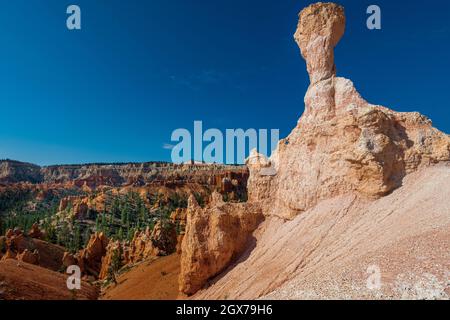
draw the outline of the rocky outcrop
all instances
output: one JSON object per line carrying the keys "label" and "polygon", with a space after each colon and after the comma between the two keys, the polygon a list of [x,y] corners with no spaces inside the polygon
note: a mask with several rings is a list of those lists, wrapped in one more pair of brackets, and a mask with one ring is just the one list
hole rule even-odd
{"label": "rocky outcrop", "polygon": [[20,261],[35,265],[39,265],[40,258],[39,253],[37,250],[34,250],[34,252],[32,252],[27,249],[25,249],[22,253],[17,255],[17,260]]}
{"label": "rocky outcrop", "polygon": [[145,231],[137,232],[135,233],[131,242],[129,246],[125,251],[126,261],[128,263],[136,263],[141,261],[151,256],[151,253],[153,249],[151,239],[150,240],[151,235],[151,231],[148,227]]}
{"label": "rocky outcrop", "polygon": [[[102,280],[107,279],[111,272],[115,272],[111,269],[114,263],[118,264],[118,269],[124,263],[123,258],[123,245],[118,241],[111,241],[108,246],[105,255],[102,259],[102,264],[101,269],[99,275],[99,279]],[[119,261],[114,261],[116,259]]]}
{"label": "rocky outcrop", "polygon": [[[87,196],[83,195],[79,196],[68,196],[61,199],[58,208],[58,212],[61,212],[70,209],[71,217],[80,220],[93,218],[89,216],[90,211],[102,212],[105,210],[106,202],[105,193],[101,192],[97,195],[93,196],[91,195]],[[111,192],[119,192],[112,188]]]}
{"label": "rocky outcrop", "polygon": [[6,232],[5,239],[5,245],[6,249],[16,254],[20,254],[26,250],[33,251],[37,248],[33,240],[33,239],[24,234],[22,230],[18,229],[14,230],[10,229]]}
{"label": "rocky outcrop", "polygon": [[321,3],[317,3],[310,6],[301,11],[297,30],[294,37],[301,50],[301,54],[305,59],[307,63],[307,68],[310,78],[311,84],[333,77],[336,73],[336,67],[334,61],[334,48],[342,37],[345,29],[345,17],[343,7],[332,3],[325,4]]}
{"label": "rocky outcrop", "polygon": [[78,265],[77,259],[74,256],[74,255],[68,252],[65,252],[62,259],[62,264],[65,269],[67,269],[69,266]]}
{"label": "rocky outcrop", "polygon": [[177,232],[174,224],[169,222],[158,221],[153,230],[150,238],[153,249],[152,251],[152,255],[157,256],[165,256],[171,254],[176,251],[177,241]]}
{"label": "rocky outcrop", "polygon": [[[271,219],[291,220],[312,209],[324,201],[346,195],[353,195],[363,201],[373,201],[389,194],[402,185],[405,176],[430,165],[450,160],[450,137],[432,127],[431,121],[418,113],[399,113],[382,106],[372,105],[361,97],[350,80],[336,76],[333,50],[344,34],[345,20],[343,7],[332,3],[316,3],[301,11],[297,30],[294,37],[306,62],[311,83],[305,97],[305,110],[297,125],[288,137],[280,141],[277,148],[269,159],[253,150],[247,162],[250,172],[248,183],[248,204],[223,204],[218,198],[203,210],[191,202],[188,214],[186,232],[182,247],[180,290],[187,294],[195,293],[212,277],[223,271],[232,259],[241,252],[245,242],[257,224],[259,211]],[[250,223],[240,229],[242,219],[250,219]]]}
{"label": "rocky outcrop", "polygon": [[148,227],[145,231],[136,232],[131,242],[125,249],[125,259],[126,263],[136,263],[152,257],[169,255],[176,251],[177,241],[177,234],[175,224],[168,222],[163,223],[160,220],[151,231]]}
{"label": "rocky outcrop", "polygon": [[[59,271],[62,265],[62,258],[65,250],[61,247],[44,241],[37,237],[33,237],[18,229],[13,230],[9,229],[6,233],[5,237],[0,237],[0,256],[4,259],[14,259],[32,264],[35,264],[47,269],[55,271]],[[43,235],[37,231],[39,230],[37,225],[32,228],[30,234],[39,235]]]}
{"label": "rocky outcrop", "polygon": [[202,288],[208,280],[222,271],[243,252],[250,240],[250,236],[262,219],[262,215],[258,206],[242,203],[224,203],[221,194],[214,192],[210,202],[205,208],[201,208],[193,196],[189,197],[186,232],[182,244],[181,270],[179,283],[181,292],[190,295]]}
{"label": "rocky outcrop", "polygon": [[109,243],[109,239],[102,233],[97,232],[92,235],[85,249],[82,249],[75,257],[76,260],[83,274],[98,277],[102,268],[102,258],[106,255],[107,249]]}
{"label": "rocky outcrop", "polygon": [[308,7],[300,13],[300,20],[295,38],[306,61],[311,82],[305,97],[305,110],[296,127],[287,138],[280,141],[274,154],[262,164],[255,155],[247,162],[251,172],[249,183],[249,201],[261,203],[265,215],[276,215],[286,219],[290,219],[314,206],[321,200],[353,192],[357,192],[361,196],[373,199],[386,195],[400,186],[405,175],[414,171],[421,167],[450,159],[450,141],[449,136],[432,127],[431,121],[418,113],[399,113],[384,107],[370,104],[361,97],[350,80],[336,76],[333,49],[343,35],[345,20],[343,8],[335,4],[318,3]]}
{"label": "rocky outcrop", "polygon": [[[426,167],[406,176],[401,187],[390,194],[375,200],[359,199],[353,194],[320,201],[316,206],[291,220],[286,220],[269,215],[253,234],[256,239],[256,246],[246,251],[244,258],[213,280],[212,285],[194,295],[194,299],[206,300],[211,299],[295,299],[437,299],[448,298],[450,261],[450,212],[448,199],[450,195],[450,165],[440,164]],[[378,269],[381,276],[381,289],[368,287],[368,282],[375,273]]]}
{"label": "rocky outcrop", "polygon": [[[168,222],[158,222],[152,230],[148,228],[144,231],[136,232],[131,242],[124,242],[122,243],[118,241],[110,242],[102,259],[101,269],[99,275],[99,279],[104,280],[110,275],[112,263],[116,263],[121,266],[129,265],[133,265],[151,258],[166,256],[176,252],[178,243],[178,239],[175,224]],[[117,258],[117,262],[113,260]]]}
{"label": "rocky outcrop", "polygon": [[36,223],[34,223],[31,228],[28,234],[31,238],[39,239],[43,239],[45,237],[44,233],[40,230],[39,225]]}
{"label": "rocky outcrop", "polygon": [[187,214],[187,210],[184,208],[178,208],[171,214],[170,219],[173,224],[178,225],[182,232],[183,234],[186,224]]}
{"label": "rocky outcrop", "polygon": [[15,252],[8,248],[7,250],[6,248],[6,252],[2,255],[2,261],[8,260],[9,259],[13,259],[14,261],[17,257],[17,254]]}
{"label": "rocky outcrop", "polygon": [[187,209],[178,208],[172,213],[170,218],[171,218],[172,223],[177,227],[178,231],[176,250],[177,254],[181,254],[182,250],[182,244],[184,237],[186,227],[187,215]]}

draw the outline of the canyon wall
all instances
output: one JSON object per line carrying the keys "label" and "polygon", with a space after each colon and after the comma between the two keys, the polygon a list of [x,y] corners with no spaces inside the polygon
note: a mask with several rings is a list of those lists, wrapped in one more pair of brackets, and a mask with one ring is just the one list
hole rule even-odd
{"label": "canyon wall", "polygon": [[13,183],[24,182],[37,183],[42,182],[42,178],[41,169],[39,166],[33,164],[16,161],[10,160],[0,160],[0,183]]}
{"label": "canyon wall", "polygon": [[234,191],[240,193],[246,193],[246,185],[249,173],[245,166],[238,166],[211,164],[181,164],[181,165],[159,162],[116,164],[61,165],[42,167],[32,164],[8,160],[2,160],[0,164],[0,183],[6,184],[22,182],[48,184],[69,184],[79,187],[87,186],[92,189],[102,186],[110,186],[114,187],[127,186],[162,185],[170,187],[182,186],[189,183],[213,187],[224,193]]}

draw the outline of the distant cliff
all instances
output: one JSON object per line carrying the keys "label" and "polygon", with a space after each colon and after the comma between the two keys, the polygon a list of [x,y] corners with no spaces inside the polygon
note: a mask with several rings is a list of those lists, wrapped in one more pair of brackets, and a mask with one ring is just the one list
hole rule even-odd
{"label": "distant cliff", "polygon": [[42,182],[41,167],[33,164],[27,163],[11,160],[0,160],[0,183],[9,183],[24,182],[37,183]]}
{"label": "distant cliff", "polygon": [[238,185],[245,190],[249,172],[245,166],[238,166],[195,164],[175,164],[159,162],[134,163],[101,164],[59,165],[42,167],[33,164],[10,160],[0,160],[0,183],[6,184],[23,182],[34,183],[60,184],[71,183],[80,187],[84,185],[93,188],[104,185],[117,187],[127,185],[143,186],[147,184],[180,185],[191,183],[206,185],[213,185],[225,189]]}

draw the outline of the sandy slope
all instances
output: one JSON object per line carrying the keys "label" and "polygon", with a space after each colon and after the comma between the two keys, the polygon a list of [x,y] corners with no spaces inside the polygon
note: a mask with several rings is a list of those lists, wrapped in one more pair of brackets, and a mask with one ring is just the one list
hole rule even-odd
{"label": "sandy slope", "polygon": [[48,242],[37,239],[33,239],[34,245],[37,250],[38,250],[40,259],[40,266],[57,272],[61,270],[62,266],[62,260],[65,252],[65,248]]}
{"label": "sandy slope", "polygon": [[[199,299],[246,299],[263,298],[286,299],[323,298],[357,298],[448,298],[450,293],[450,208],[450,166],[437,165],[406,176],[402,186],[391,194],[376,201],[361,201],[352,194],[320,202],[316,207],[289,221],[268,217],[254,234],[255,242],[238,262],[221,275],[212,281],[209,288],[198,293],[193,297]],[[367,268],[375,265],[381,272],[381,289],[368,290],[367,285]]]}
{"label": "sandy slope", "polygon": [[41,267],[10,259],[0,262],[0,300],[4,299],[9,300],[72,300],[70,299],[84,300],[88,299],[95,300],[98,295],[97,289],[85,282],[82,282],[81,290],[76,292],[75,294],[68,290],[66,282],[68,276]]}
{"label": "sandy slope", "polygon": [[110,285],[105,291],[101,299],[106,300],[169,300],[176,299],[178,295],[178,279],[180,268],[180,259],[179,255],[175,253],[170,256],[159,258],[155,260],[143,262],[122,275],[117,280],[117,285]]}

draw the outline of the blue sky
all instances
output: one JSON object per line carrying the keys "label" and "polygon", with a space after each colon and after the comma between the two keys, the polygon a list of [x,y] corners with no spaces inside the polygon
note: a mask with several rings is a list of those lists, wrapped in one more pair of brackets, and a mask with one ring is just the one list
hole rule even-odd
{"label": "blue sky", "polygon": [[[295,125],[304,108],[303,98],[309,83],[304,62],[293,39],[299,10],[314,1],[184,0],[74,0],[70,2],[59,0],[17,0],[2,2],[0,13],[0,34],[2,41],[0,56],[0,158],[10,158],[41,164],[170,160],[170,150],[164,148],[175,128],[192,129],[194,120],[202,120],[204,128],[279,128],[281,137],[286,136]],[[346,8],[347,32],[335,50],[338,75],[350,78],[364,97],[371,103],[381,104],[399,111],[418,111],[430,117],[439,129],[450,133],[449,75],[450,28],[448,20],[450,5],[449,1],[433,1],[434,5],[420,1],[339,1]],[[382,31],[371,31],[366,28],[366,7],[376,3],[382,8]],[[66,27],[66,7],[71,4],[80,5],[82,12],[82,31],[69,31]]]}

